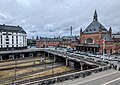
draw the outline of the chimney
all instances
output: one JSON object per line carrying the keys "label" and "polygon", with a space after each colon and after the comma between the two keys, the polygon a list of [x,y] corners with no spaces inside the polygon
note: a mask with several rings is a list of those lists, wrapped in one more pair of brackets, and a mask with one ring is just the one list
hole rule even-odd
{"label": "chimney", "polygon": [[72,25],[71,27],[71,38],[72,36]]}

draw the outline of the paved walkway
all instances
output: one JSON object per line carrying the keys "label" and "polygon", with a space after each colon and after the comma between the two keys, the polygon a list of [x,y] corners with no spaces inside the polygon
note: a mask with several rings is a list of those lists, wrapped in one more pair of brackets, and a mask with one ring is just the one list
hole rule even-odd
{"label": "paved walkway", "polygon": [[53,84],[56,85],[120,85],[119,81],[120,83],[120,72],[112,69],[107,71],[106,71],[94,74],[90,76],[83,78],[76,79],[74,80],[69,80],[64,82]]}

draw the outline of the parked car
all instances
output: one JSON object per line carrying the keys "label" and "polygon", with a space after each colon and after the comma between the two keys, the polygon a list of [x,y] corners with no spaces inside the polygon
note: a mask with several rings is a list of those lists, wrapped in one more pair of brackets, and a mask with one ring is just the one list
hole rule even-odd
{"label": "parked car", "polygon": [[96,58],[101,58],[101,55],[95,55]]}
{"label": "parked car", "polygon": [[88,54],[89,57],[94,57],[96,56],[92,54]]}
{"label": "parked car", "polygon": [[85,59],[93,60],[94,62],[94,59],[92,58],[87,58]]}
{"label": "parked car", "polygon": [[90,53],[85,53],[86,56],[90,55],[88,54]]}
{"label": "parked car", "polygon": [[75,52],[73,53],[80,54],[80,51],[73,51]]}
{"label": "parked car", "polygon": [[105,55],[103,56],[102,54],[100,58],[105,60],[109,60],[110,57],[109,57]]}
{"label": "parked car", "polygon": [[87,53],[85,52],[80,52],[81,55],[85,55]]}

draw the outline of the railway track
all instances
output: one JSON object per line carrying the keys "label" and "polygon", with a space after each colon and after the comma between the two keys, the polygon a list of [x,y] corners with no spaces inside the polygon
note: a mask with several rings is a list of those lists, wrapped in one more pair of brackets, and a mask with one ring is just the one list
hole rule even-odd
{"label": "railway track", "polygon": [[[33,62],[40,62],[40,60],[31,60],[27,61],[21,61],[23,62],[17,61],[17,64],[21,64]],[[0,67],[9,66],[7,65],[11,66],[9,65],[15,65],[15,61],[14,59],[14,63],[8,64],[0,65]]]}
{"label": "railway track", "polygon": [[[17,75],[17,79],[24,78],[26,76],[38,73],[46,71],[52,69],[52,67],[49,67],[51,66],[50,63],[48,68],[48,64],[47,67],[45,69],[41,69],[39,70],[26,73]],[[2,82],[13,79],[16,77],[14,76],[0,80],[0,82]],[[58,63],[53,63],[55,64],[54,67],[55,68],[60,67],[65,65]]]}
{"label": "railway track", "polygon": [[[42,64],[36,64],[25,66],[15,66],[17,67],[13,66],[15,67],[5,68],[0,68],[0,71],[11,70],[15,69],[13,68],[19,69],[23,69],[31,67],[36,67],[41,65],[45,65],[45,63],[40,63]],[[46,65],[49,64],[54,63],[52,62],[48,62],[50,63],[46,63]]]}
{"label": "railway track", "polygon": [[[69,71],[61,73],[54,74],[41,77],[34,78],[32,79],[28,79],[21,81],[17,81],[16,80],[15,85],[19,85],[23,84],[24,85],[24,83],[27,83],[36,81],[49,78],[58,76],[62,75],[76,72],[81,71],[79,70],[73,70]],[[8,83],[10,84],[4,84],[7,85],[13,85],[13,83]]]}

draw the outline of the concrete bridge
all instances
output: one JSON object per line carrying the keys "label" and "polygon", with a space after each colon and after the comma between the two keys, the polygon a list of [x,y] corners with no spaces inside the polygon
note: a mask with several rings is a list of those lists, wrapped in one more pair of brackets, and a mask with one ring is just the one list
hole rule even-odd
{"label": "concrete bridge", "polygon": [[94,61],[90,61],[92,60],[82,58],[82,57],[75,54],[71,54],[66,52],[62,52],[52,49],[40,48],[37,48],[33,49],[20,50],[10,51],[1,51],[0,54],[0,60],[1,60],[0,62],[4,62],[6,59],[11,61],[15,59],[24,59],[26,57],[40,57],[42,56],[43,58],[47,58],[45,57],[52,59],[56,62],[61,62],[65,63],[66,66],[69,66],[73,68],[78,69],[84,70],[93,68],[103,66],[105,66],[105,64],[98,63]]}
{"label": "concrete bridge", "polygon": [[70,80],[75,79],[80,77],[84,77],[93,74],[91,73],[95,73],[103,71],[109,69],[111,69],[111,66],[109,66],[106,64],[97,63],[97,62],[87,59],[86,59],[81,56],[79,56],[73,53],[73,54],[62,51],[54,50],[56,49],[48,49],[38,48],[40,49],[36,48],[38,49],[28,49],[24,50],[8,51],[0,52],[0,60],[1,58],[0,62],[11,61],[15,59],[23,59],[27,57],[29,58],[32,57],[32,58],[35,57],[40,57],[40,59],[46,58],[51,59],[53,59],[55,63],[56,62],[61,62],[65,64],[67,66],[69,66],[76,69],[79,69],[80,71],[73,73],[71,73],[67,74],[54,77],[44,79],[40,80],[35,80],[35,82],[31,82],[25,81],[27,83],[23,83],[23,81],[17,81],[14,83],[18,84],[22,83],[20,84],[32,85],[36,84],[43,85],[47,85],[60,82],[67,80]]}

